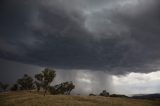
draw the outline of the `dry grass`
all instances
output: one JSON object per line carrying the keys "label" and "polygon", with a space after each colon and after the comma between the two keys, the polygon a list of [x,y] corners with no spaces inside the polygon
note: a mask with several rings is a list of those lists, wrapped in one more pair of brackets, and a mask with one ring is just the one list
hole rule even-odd
{"label": "dry grass", "polygon": [[138,100],[126,98],[119,98],[103,97],[95,96],[97,97],[81,96],[67,96],[59,95],[55,96],[51,95],[46,95],[45,97],[42,95],[33,93],[23,92],[11,92],[9,93],[1,93],[0,96],[0,106],[160,106],[160,101],[156,100],[153,101],[149,100]]}

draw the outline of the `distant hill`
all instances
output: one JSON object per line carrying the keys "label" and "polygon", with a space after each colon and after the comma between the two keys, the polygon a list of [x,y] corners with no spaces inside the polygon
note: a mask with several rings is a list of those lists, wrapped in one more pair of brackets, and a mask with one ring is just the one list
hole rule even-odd
{"label": "distant hill", "polygon": [[160,98],[160,94],[140,94],[132,96],[132,98],[137,99],[155,99]]}

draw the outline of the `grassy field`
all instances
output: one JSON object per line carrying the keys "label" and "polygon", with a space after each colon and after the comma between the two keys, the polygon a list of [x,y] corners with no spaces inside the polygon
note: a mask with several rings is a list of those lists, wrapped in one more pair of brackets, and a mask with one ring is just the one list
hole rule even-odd
{"label": "grassy field", "polygon": [[94,96],[96,97],[84,96],[71,96],[55,95],[57,96],[51,95],[46,95],[45,97],[42,95],[33,93],[25,92],[10,92],[8,93],[1,93],[0,96],[0,106],[160,106],[160,101],[158,100],[138,100],[126,98],[118,98],[104,97]]}

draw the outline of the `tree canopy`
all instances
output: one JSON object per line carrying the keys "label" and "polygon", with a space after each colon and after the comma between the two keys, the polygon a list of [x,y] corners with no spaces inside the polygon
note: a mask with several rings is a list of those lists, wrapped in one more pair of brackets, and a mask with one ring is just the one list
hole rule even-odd
{"label": "tree canopy", "polygon": [[63,94],[70,95],[70,93],[75,87],[75,85],[71,82],[63,82],[63,83],[55,85],[56,86],[51,86],[49,90],[51,94]]}
{"label": "tree canopy", "polygon": [[[46,93],[48,88],[49,88],[49,87],[51,83],[54,79],[56,75],[56,74],[55,70],[49,69],[50,68],[46,68],[40,73],[35,75],[35,79],[37,80],[36,83],[38,85],[35,85],[39,87],[40,86],[39,85],[45,90],[44,95],[44,97]],[[41,89],[39,88],[36,90]]]}
{"label": "tree canopy", "polygon": [[21,90],[30,90],[34,88],[33,79],[33,78],[26,74],[23,74],[25,75],[21,78],[17,80],[17,84],[19,85]]}

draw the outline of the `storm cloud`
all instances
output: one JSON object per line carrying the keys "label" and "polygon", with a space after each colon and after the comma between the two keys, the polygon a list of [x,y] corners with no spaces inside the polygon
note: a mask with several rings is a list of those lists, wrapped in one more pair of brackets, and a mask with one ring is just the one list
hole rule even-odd
{"label": "storm cloud", "polygon": [[34,65],[54,67],[58,69],[71,70],[96,70],[113,74],[123,74],[129,72],[141,72],[145,73],[159,70],[160,50],[160,10],[160,2],[157,0],[103,0],[96,0],[33,0],[1,0],[0,3],[0,58],[12,60]]}

